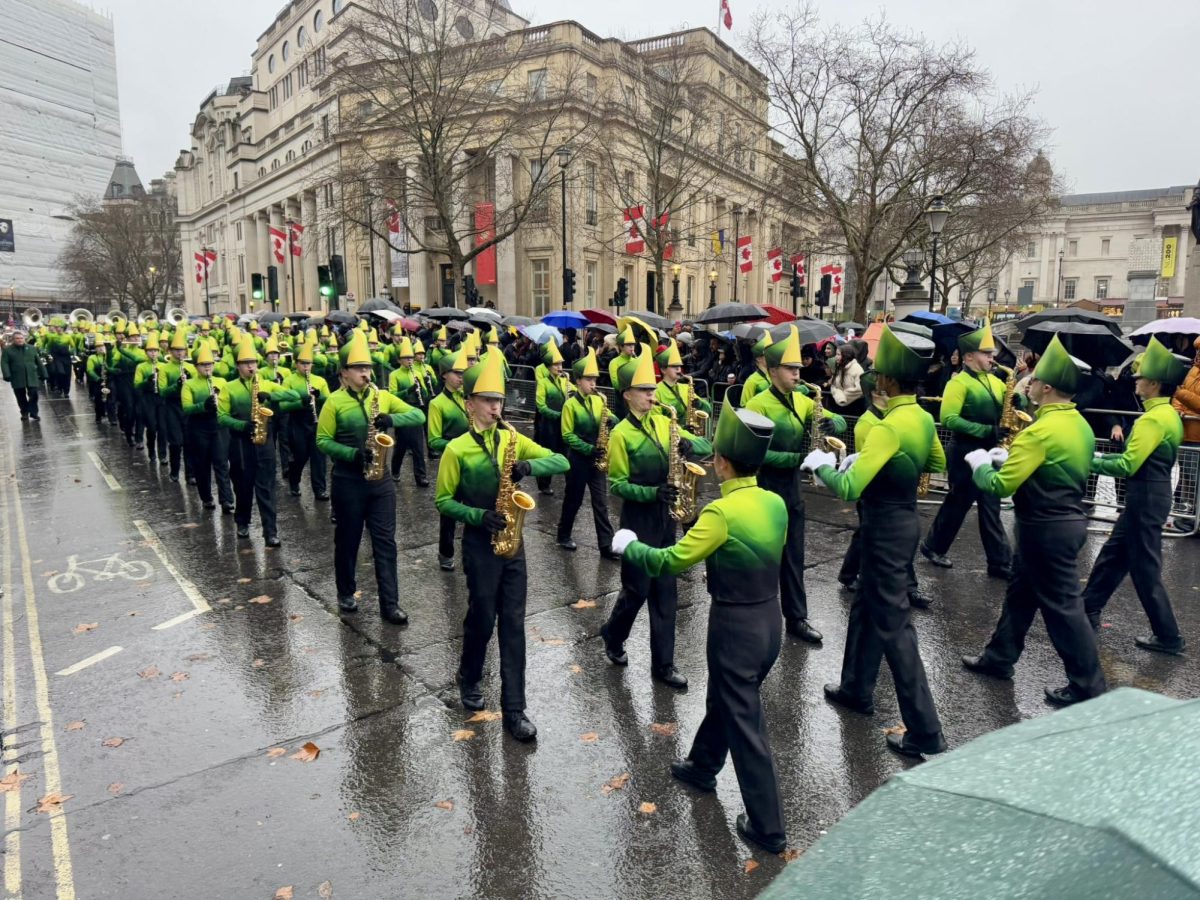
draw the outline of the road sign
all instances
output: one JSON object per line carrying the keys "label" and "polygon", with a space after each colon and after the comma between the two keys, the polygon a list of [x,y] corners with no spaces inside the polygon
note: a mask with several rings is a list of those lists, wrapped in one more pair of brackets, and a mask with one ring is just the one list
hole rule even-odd
{"label": "road sign", "polygon": [[11,219],[0,219],[0,252],[15,252],[15,238],[13,228],[13,224]]}
{"label": "road sign", "polygon": [[352,302],[355,300],[355,296],[353,292],[347,292],[344,296],[347,301]]}

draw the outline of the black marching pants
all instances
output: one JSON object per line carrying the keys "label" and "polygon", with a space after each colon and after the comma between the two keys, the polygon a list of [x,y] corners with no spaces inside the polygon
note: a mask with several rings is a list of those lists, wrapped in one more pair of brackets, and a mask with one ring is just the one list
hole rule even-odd
{"label": "black marching pants", "polygon": [[[618,646],[627,640],[637,616],[643,605],[648,603],[652,671],[657,671],[674,665],[675,630],[677,607],[677,578],[671,574],[653,578],[626,559],[621,563],[621,589],[606,625],[607,641]],[[620,526],[634,531],[640,541],[652,547],[667,547],[675,542],[676,524],[670,517],[667,505],[661,502],[641,503],[626,500],[622,507]]]}
{"label": "black marching pants", "polygon": [[778,601],[772,600],[753,604],[713,603],[710,609],[706,649],[708,676],[705,714],[694,739],[688,758],[702,772],[715,776],[723,767],[727,754],[731,756],[746,810],[753,828],[769,840],[785,838],[781,800],[759,690],[779,655],[782,633]]}
{"label": "black marching pants", "polygon": [[1179,628],[1162,580],[1162,529],[1172,505],[1171,484],[1164,481],[1149,482],[1132,479],[1127,481],[1126,505],[1096,560],[1083,593],[1084,608],[1089,619],[1097,619],[1118,586],[1129,575],[1156,636],[1164,642],[1173,643],[1180,639]]}
{"label": "black marching pants", "polygon": [[290,446],[290,464],[287,474],[290,489],[299,490],[305,465],[309,466],[310,483],[315,496],[328,494],[326,457],[317,448],[315,439],[316,423],[307,420],[307,416],[302,418],[303,413],[292,413],[289,425],[288,435]]}
{"label": "black marching pants", "polygon": [[908,503],[861,503],[861,532],[862,560],[859,586],[851,606],[840,683],[844,692],[857,701],[870,702],[874,694],[881,663],[885,658],[891,671],[904,726],[917,742],[926,742],[941,733],[941,727],[919,652],[917,633],[911,621],[911,611],[908,601],[908,568],[920,536],[920,524],[915,501]]}
{"label": "black marching pants", "polygon": [[134,438],[136,420],[135,401],[135,394],[132,383],[132,374],[125,372],[109,373],[109,385],[115,396],[119,426],[128,441]]}
{"label": "black marching pants", "polygon": [[229,449],[230,472],[235,498],[235,522],[240,527],[249,527],[253,504],[256,499],[265,537],[277,536],[275,493],[276,460],[274,443],[269,437],[264,445],[259,446],[252,444],[249,425],[246,431],[231,434]]}
{"label": "black marching pants", "polygon": [[394,484],[386,477],[377,481],[367,481],[356,471],[334,469],[333,480],[332,505],[336,520],[334,539],[335,545],[335,580],[338,598],[353,597],[357,589],[356,568],[364,527],[368,533],[371,543],[380,609],[384,611],[396,608],[398,604],[396,525],[396,496]]}
{"label": "black marching pants", "polygon": [[414,479],[427,479],[427,462],[425,442],[425,425],[415,425],[394,429],[394,433],[396,444],[393,450],[391,460],[391,473],[393,478],[398,477],[402,469],[403,462],[406,454],[411,454],[413,461],[413,469]]}
{"label": "black marching pants", "polygon": [[1085,613],[1078,578],[1077,557],[1086,539],[1086,520],[1081,519],[1026,523],[1018,518],[1016,528],[1017,549],[1013,575],[1009,581],[999,623],[983,654],[983,661],[998,668],[1010,668],[1018,661],[1024,648],[1025,638],[1036,614],[1040,611],[1051,641],[1064,664],[1072,693],[1079,697],[1090,698],[1105,692],[1105,680],[1099,664],[1096,638]]}
{"label": "black marching pants", "polygon": [[981,491],[974,483],[970,466],[965,463],[965,453],[982,445],[970,445],[956,440],[952,445],[949,472],[950,487],[925,540],[926,547],[940,555],[945,555],[954,541],[972,504],[976,504],[979,530],[988,566],[994,568],[1008,568],[1011,564],[1012,552],[1000,519],[1001,499],[996,495]]}
{"label": "black marching pants", "polygon": [[585,491],[590,491],[592,511],[599,549],[603,552],[610,552],[614,531],[609,519],[607,477],[597,469],[593,458],[569,450],[567,454],[571,466],[566,475],[565,493],[557,531],[557,540],[562,542],[570,539],[576,517],[582,505]]}
{"label": "black marching pants", "polygon": [[804,582],[805,554],[805,502],[800,482],[801,470],[765,469],[760,471],[758,478],[759,486],[780,496],[785,502],[788,512],[787,534],[780,570],[780,597],[783,616],[788,621],[806,620],[808,616],[807,597]]}
{"label": "black marching pants", "polygon": [[164,404],[161,398],[149,393],[139,392],[137,396],[138,434],[144,434],[148,455],[151,461],[166,457],[166,443],[165,434],[160,433],[159,424],[162,408]]}
{"label": "black marching pants", "polygon": [[100,382],[88,382],[95,415],[96,424],[101,424],[106,418],[111,425],[117,423],[114,394],[110,388],[108,395],[103,394]]}
{"label": "black marching pants", "polygon": [[197,492],[204,503],[212,502],[212,483],[215,476],[220,504],[225,507],[234,507],[235,503],[229,472],[229,449],[230,439],[226,430],[217,426],[213,417],[206,421],[193,418],[187,421],[185,438],[190,471],[196,479]]}
{"label": "black marching pants", "polygon": [[17,401],[21,416],[27,416],[38,417],[38,391],[37,387],[33,387],[19,388],[14,386],[12,389]]}
{"label": "black marching pants", "polygon": [[[161,401],[158,412],[158,433],[161,447],[164,441],[169,457],[169,474],[173,477],[178,478],[180,471],[183,441],[183,411],[177,398]],[[161,448],[159,458],[163,458]]]}
{"label": "black marching pants", "polygon": [[[838,575],[839,582],[848,585],[859,577],[861,568],[861,534],[862,506],[861,501],[855,505],[860,524],[854,529]],[[907,590],[910,595],[920,589],[912,559],[910,559],[907,568],[908,583]]]}
{"label": "black marching pants", "polygon": [[491,536],[485,529],[465,526],[462,540],[462,553],[469,594],[459,673],[464,684],[475,684],[482,680],[487,650],[493,631],[498,631],[501,683],[501,707],[504,712],[521,712],[526,708],[525,687],[526,650],[525,621],[527,574],[523,548],[514,559],[503,559],[495,555],[491,546]]}

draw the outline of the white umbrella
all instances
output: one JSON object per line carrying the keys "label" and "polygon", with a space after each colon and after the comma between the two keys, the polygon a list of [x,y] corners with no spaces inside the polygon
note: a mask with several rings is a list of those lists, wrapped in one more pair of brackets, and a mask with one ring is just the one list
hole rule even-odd
{"label": "white umbrella", "polygon": [[1151,336],[1159,336],[1161,341],[1163,336],[1178,335],[1200,335],[1200,318],[1188,317],[1176,317],[1161,319],[1150,322],[1134,331],[1129,336],[1134,344],[1147,345]]}

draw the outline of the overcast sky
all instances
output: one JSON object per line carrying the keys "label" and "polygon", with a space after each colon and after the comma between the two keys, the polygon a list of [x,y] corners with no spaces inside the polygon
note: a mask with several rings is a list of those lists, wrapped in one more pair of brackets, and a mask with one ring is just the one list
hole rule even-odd
{"label": "overcast sky", "polygon": [[[957,0],[828,0],[821,5],[822,15],[850,24],[884,10],[889,18],[937,41],[964,39],[1003,89],[1036,88],[1038,112],[1055,131],[1047,153],[1072,192],[1128,190],[1196,183],[1200,174],[1200,108],[1196,103],[1193,45],[1200,28],[1200,3],[1192,1],[1165,5],[1124,0],[995,0],[987,4]],[[107,0],[88,4],[109,11],[114,19],[124,146],[145,182],[172,167],[202,100],[212,88],[248,71],[255,40],[284,5],[276,0],[209,0],[201,4],[179,0]],[[714,26],[720,0],[697,3],[686,0],[609,0],[601,5],[580,0],[511,0],[516,11],[536,24],[572,18],[600,35],[634,39],[687,27]],[[731,0],[735,29],[722,35],[738,50],[747,23],[756,11],[787,8],[786,0]]]}

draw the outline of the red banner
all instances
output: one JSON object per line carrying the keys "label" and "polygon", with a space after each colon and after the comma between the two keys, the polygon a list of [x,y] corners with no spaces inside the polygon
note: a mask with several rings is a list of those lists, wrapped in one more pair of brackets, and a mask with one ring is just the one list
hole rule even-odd
{"label": "red banner", "polygon": [[[495,208],[493,203],[477,203],[475,213],[476,246],[495,238]],[[497,281],[496,247],[493,245],[479,254],[475,259],[475,279],[477,285],[494,285]]]}

